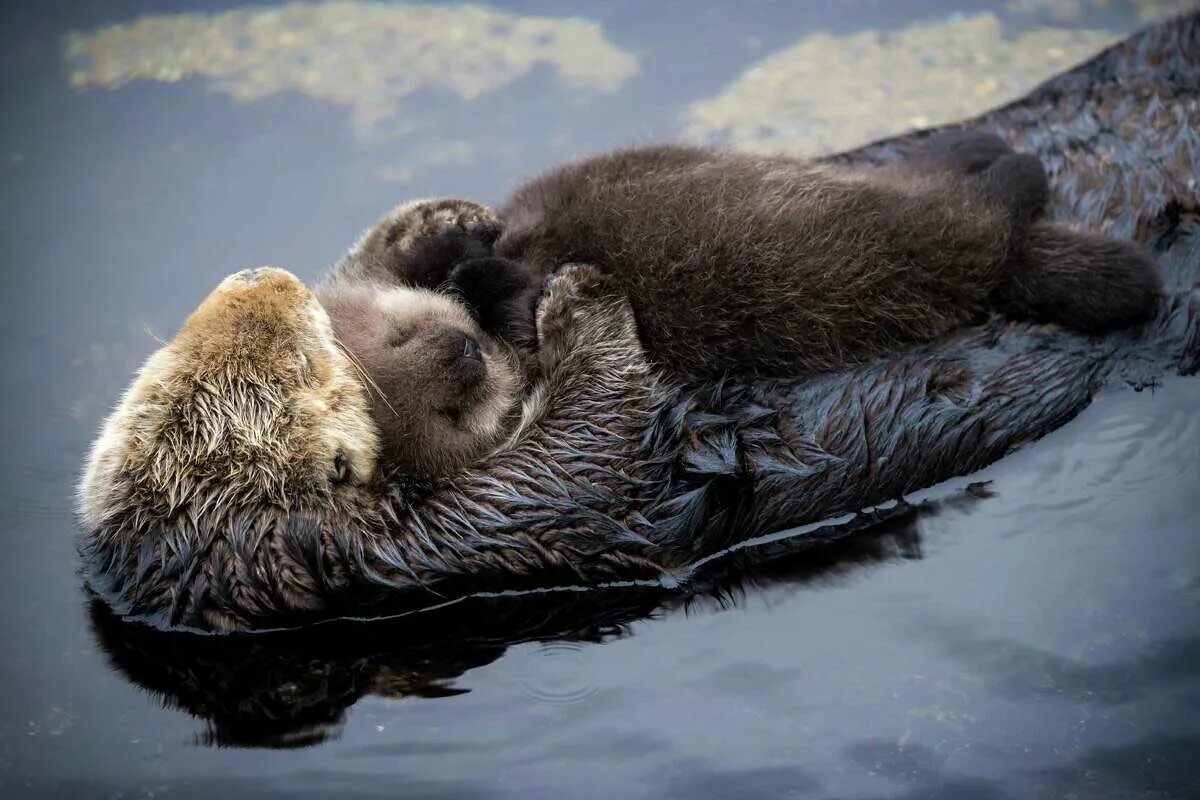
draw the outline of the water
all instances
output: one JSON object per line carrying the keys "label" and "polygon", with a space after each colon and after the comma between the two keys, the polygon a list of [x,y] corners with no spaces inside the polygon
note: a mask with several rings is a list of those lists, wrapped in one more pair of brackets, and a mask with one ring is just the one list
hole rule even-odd
{"label": "water", "polygon": [[[1108,390],[1080,419],[980,474],[931,491],[934,506],[902,515],[885,530],[816,558],[767,547],[767,567],[736,586],[714,574],[716,596],[685,603],[671,591],[630,591],[474,601],[431,618],[352,626],[279,641],[116,639],[85,598],[76,570],[71,493],[82,455],[100,420],[139,363],[227,272],[273,262],[312,280],[384,209],[406,197],[458,193],[495,203],[518,178],[571,155],[617,144],[689,135],[720,136],[736,144],[821,149],[835,130],[846,130],[843,145],[917,115],[929,124],[1044,77],[1054,58],[1073,59],[1136,26],[1141,3],[1011,3],[807,3],[578,5],[506,3],[499,18],[451,17],[431,27],[418,57],[331,29],[320,5],[292,17],[259,3],[247,12],[255,33],[224,34],[226,6],[210,3],[8,4],[0,24],[0,238],[4,395],[0,426],[0,513],[5,553],[0,562],[0,794],[5,797],[945,797],[1184,797],[1200,795],[1200,495],[1200,428],[1196,380],[1169,379],[1153,391]],[[804,42],[800,55],[854,56],[822,66],[834,87],[842,74],[886,74],[897,86],[894,106],[855,90],[825,117],[806,106],[812,86],[795,80],[765,92],[738,82],[746,71],[787,76],[797,61],[775,57]],[[411,30],[422,23],[411,9],[350,4],[341,11],[370,30]],[[501,42],[531,16],[551,17],[516,46],[480,53],[452,36],[485,23]],[[154,10],[175,16],[168,31],[96,33]],[[930,53],[909,57],[855,35],[880,29]],[[976,74],[937,60],[956,47],[989,56]],[[258,72],[238,58],[285,52]],[[598,29],[561,23],[568,11],[592,18]],[[940,83],[951,71],[973,91],[948,91]],[[361,58],[328,60],[330,50],[352,45]],[[929,75],[903,73],[903,64],[939,66]],[[824,46],[805,37],[823,31],[839,38]],[[522,60],[535,45],[543,62]]]}

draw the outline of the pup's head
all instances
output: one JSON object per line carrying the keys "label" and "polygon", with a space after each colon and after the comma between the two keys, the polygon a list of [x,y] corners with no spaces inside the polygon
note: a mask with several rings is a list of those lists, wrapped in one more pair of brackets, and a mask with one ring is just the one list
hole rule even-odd
{"label": "pup's head", "polygon": [[415,476],[437,476],[463,467],[497,443],[506,431],[518,404],[519,374],[516,360],[510,349],[485,332],[464,304],[455,297],[423,289],[335,283],[320,289],[320,298],[331,319],[334,333],[349,354],[355,358],[371,388],[372,414],[380,435],[382,461],[388,469]]}

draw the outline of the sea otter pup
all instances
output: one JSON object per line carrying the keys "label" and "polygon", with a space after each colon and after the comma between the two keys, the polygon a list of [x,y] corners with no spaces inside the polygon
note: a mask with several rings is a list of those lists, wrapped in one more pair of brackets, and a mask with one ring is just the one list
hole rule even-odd
{"label": "sea otter pup", "polygon": [[[514,409],[520,362],[532,343],[532,309],[544,278],[566,262],[587,262],[614,276],[633,302],[642,339],[654,363],[678,378],[703,379],[727,373],[801,375],[845,367],[966,325],[992,309],[1094,332],[1143,320],[1152,314],[1161,288],[1155,267],[1134,243],[1099,237],[1038,220],[1049,192],[1044,170],[1036,157],[1013,152],[998,136],[954,130],[932,138],[901,166],[867,169],[678,146],[637,148],[594,157],[552,171],[519,188],[498,215],[469,201],[447,199],[410,203],[396,209],[361,239],[317,293],[330,313],[335,331],[378,386],[373,409],[383,435],[385,460],[401,471],[427,475],[462,465],[500,439],[505,408]],[[437,353],[419,343],[434,334],[435,321],[464,316],[448,310],[447,292],[470,310],[480,330],[463,344],[457,332]],[[410,309],[435,304],[417,314],[423,324],[396,315],[397,284]],[[457,356],[463,350],[492,355],[485,363]],[[411,287],[442,291],[443,295],[414,294]]]}

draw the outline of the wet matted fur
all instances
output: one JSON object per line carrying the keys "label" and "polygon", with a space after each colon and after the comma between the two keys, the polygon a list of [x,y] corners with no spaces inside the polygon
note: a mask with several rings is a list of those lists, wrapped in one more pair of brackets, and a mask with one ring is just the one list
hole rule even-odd
{"label": "wet matted fur", "polygon": [[[396,486],[381,475],[339,469],[338,437],[306,423],[316,399],[345,414],[333,429],[351,430],[367,414],[351,391],[331,393],[353,369],[334,346],[300,347],[325,330],[315,302],[280,273],[266,273],[289,301],[264,305],[228,302],[258,285],[243,277],[216,301],[227,331],[274,325],[278,345],[267,358],[234,335],[221,371],[200,369],[201,337],[181,334],[158,359],[164,370],[145,370],[97,444],[85,486],[83,553],[92,586],[120,612],[223,631],[361,611],[376,599],[419,604],[467,590],[639,578],[682,580],[696,556],[741,538],[865,507],[981,466],[1073,417],[1113,373],[1149,380],[1170,368],[1194,372],[1200,358],[1200,294],[1191,290],[1200,262],[1194,159],[1200,110],[1199,23],[1194,15],[1151,29],[979,122],[1036,152],[1059,175],[1049,212],[1140,239],[1150,247],[1173,293],[1156,319],[1135,333],[1099,339],[1032,324],[992,323],[882,361],[816,380],[713,381],[685,387],[663,377],[644,356],[627,301],[596,272],[580,267],[560,275],[542,307],[543,373],[516,435],[472,468],[443,481]],[[894,159],[919,135],[866,148],[843,158],[861,162]],[[285,435],[259,442],[228,419],[259,419]],[[321,444],[283,458],[281,441]],[[340,463],[368,464],[369,454],[351,452]],[[203,483],[194,477],[188,460],[206,465]],[[237,438],[210,435],[225,428],[242,432]],[[1132,131],[1133,141],[1119,141],[1112,130]],[[159,462],[164,451],[183,461]]]}

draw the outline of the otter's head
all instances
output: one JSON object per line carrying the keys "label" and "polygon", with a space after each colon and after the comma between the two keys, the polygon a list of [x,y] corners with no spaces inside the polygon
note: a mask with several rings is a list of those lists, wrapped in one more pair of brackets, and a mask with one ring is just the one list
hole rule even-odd
{"label": "otter's head", "polygon": [[98,575],[107,577],[136,613],[160,613],[218,628],[236,627],[244,614],[277,606],[302,610],[320,601],[318,582],[337,582],[339,568],[333,564],[298,564],[321,548],[296,549],[297,541],[339,535],[368,520],[378,454],[378,439],[366,390],[354,364],[336,342],[328,315],[312,293],[296,278],[284,270],[266,268],[238,273],[224,280],[187,320],[174,339],[151,356],[106,422],[89,455],[79,491],[80,513],[89,530],[84,546]]}
{"label": "otter's head", "polygon": [[319,298],[331,317],[334,332],[372,385],[372,412],[381,438],[381,460],[388,470],[419,477],[436,477],[466,466],[496,444],[507,431],[518,404],[520,382],[517,361],[511,350],[486,332],[458,298],[429,290],[358,283],[334,283],[321,289]]}

